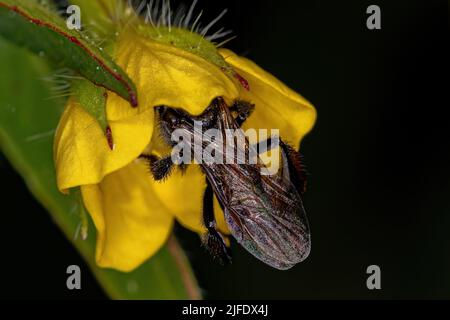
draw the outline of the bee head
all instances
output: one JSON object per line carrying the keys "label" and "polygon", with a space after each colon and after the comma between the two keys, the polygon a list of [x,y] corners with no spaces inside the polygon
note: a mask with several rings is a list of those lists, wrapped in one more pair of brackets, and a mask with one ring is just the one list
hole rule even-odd
{"label": "bee head", "polygon": [[181,112],[175,109],[164,106],[160,106],[156,108],[156,110],[159,116],[160,121],[165,124],[168,128],[172,129],[171,131],[175,130],[175,129],[179,128],[182,123],[184,116]]}

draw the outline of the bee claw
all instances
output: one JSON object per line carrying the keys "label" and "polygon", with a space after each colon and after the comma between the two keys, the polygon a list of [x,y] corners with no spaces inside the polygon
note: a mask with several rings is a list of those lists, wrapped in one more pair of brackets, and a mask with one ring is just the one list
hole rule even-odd
{"label": "bee claw", "polygon": [[139,157],[147,161],[148,163],[149,168],[152,175],[156,181],[160,181],[166,179],[170,174],[173,168],[173,164],[172,160],[170,156],[165,158],[161,159],[154,155],[144,155],[144,154]]}
{"label": "bee claw", "polygon": [[226,246],[222,235],[214,229],[210,229],[204,236],[203,243],[206,248],[213,257],[219,259],[220,263],[223,265],[227,264],[231,264],[232,260],[229,250]]}

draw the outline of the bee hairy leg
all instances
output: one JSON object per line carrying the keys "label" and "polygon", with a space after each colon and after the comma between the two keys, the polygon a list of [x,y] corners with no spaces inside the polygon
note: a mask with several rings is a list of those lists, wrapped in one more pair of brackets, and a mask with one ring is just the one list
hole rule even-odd
{"label": "bee hairy leg", "polygon": [[172,161],[171,156],[160,158],[154,155],[141,155],[139,158],[145,159],[148,163],[149,168],[155,180],[158,181],[163,180],[169,176],[173,168],[174,164]]}
{"label": "bee hairy leg", "polygon": [[278,144],[273,145],[272,137],[271,139],[270,137],[265,140],[261,141],[253,146],[258,152],[258,154],[261,154],[273,149],[273,148],[278,146]]}
{"label": "bee hairy leg", "polygon": [[[278,143],[281,148],[283,156],[285,159],[288,166],[289,178],[296,188],[300,195],[304,194],[306,190],[307,180],[307,173],[305,167],[303,163],[302,155],[292,147],[288,144],[284,142],[280,137]],[[278,146],[278,144],[273,145],[271,137],[259,143],[256,146],[259,154],[263,153],[269,150],[271,150],[276,146]]]}
{"label": "bee hairy leg", "polygon": [[302,155],[292,147],[288,143],[283,142],[280,138],[280,145],[282,149],[283,153],[286,158],[289,170],[290,179],[293,183],[297,190],[300,195],[302,195],[305,193],[307,184],[307,173],[305,167],[303,163]]}
{"label": "bee hairy leg", "polygon": [[216,230],[216,224],[214,216],[213,199],[214,194],[211,186],[209,182],[207,182],[207,186],[205,192],[203,200],[203,216],[204,224],[208,231],[203,237],[202,240],[203,244],[212,255],[220,260],[222,264],[226,264],[231,263],[231,257],[228,249],[226,246],[224,236],[220,232]]}

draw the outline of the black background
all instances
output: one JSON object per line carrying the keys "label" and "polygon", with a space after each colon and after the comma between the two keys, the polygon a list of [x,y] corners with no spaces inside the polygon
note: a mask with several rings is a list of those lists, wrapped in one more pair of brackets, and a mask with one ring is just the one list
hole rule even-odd
{"label": "black background", "polygon": [[[234,264],[224,267],[216,264],[202,248],[196,235],[177,226],[176,232],[192,263],[205,298],[227,299],[258,298],[282,299],[312,298],[450,298],[450,203],[450,151],[448,137],[450,122],[445,112],[448,107],[448,3],[444,1],[253,1],[245,0],[211,1],[200,1],[207,18],[213,18],[225,7],[231,9],[221,24],[233,29],[238,36],[228,47],[252,59],[310,100],[318,110],[318,123],[302,145],[310,174],[309,189],[305,199],[312,230],[313,244],[311,255],[306,261],[289,271],[282,272],[266,267],[233,242]],[[0,275],[0,298],[106,298],[79,255],[52,222],[50,217],[32,197],[19,176],[13,172],[7,161],[0,154],[0,174],[2,194],[0,244],[1,252]],[[82,291],[66,290],[66,267],[71,264],[79,264],[83,271]],[[382,273],[382,290],[369,291],[366,287],[366,267],[372,264],[380,265]],[[366,7],[371,4],[380,5],[382,14],[382,30],[366,29]]]}

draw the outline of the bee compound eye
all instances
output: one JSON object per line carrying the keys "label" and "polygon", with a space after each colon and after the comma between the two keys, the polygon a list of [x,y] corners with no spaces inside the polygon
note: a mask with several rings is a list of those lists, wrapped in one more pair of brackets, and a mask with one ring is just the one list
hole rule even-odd
{"label": "bee compound eye", "polygon": [[162,115],[166,109],[166,107],[164,106],[155,106],[155,108],[154,108],[157,114]]}
{"label": "bee compound eye", "polygon": [[178,114],[172,110],[166,110],[166,111],[163,116],[164,121],[168,122],[171,126],[177,126],[179,125],[181,120]]}

